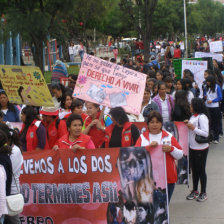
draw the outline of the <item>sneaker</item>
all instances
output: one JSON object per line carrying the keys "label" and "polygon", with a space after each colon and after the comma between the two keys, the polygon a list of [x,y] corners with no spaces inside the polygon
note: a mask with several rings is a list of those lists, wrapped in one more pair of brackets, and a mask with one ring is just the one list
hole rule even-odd
{"label": "sneaker", "polygon": [[187,200],[191,200],[196,199],[200,196],[199,195],[198,191],[196,191],[192,190],[190,194],[186,197]]}
{"label": "sneaker", "polygon": [[223,134],[220,134],[219,137],[222,138],[223,136]]}
{"label": "sneaker", "polygon": [[197,199],[198,202],[202,202],[206,200],[207,200],[207,194],[205,193],[200,193],[200,194]]}
{"label": "sneaker", "polygon": [[214,140],[213,142],[214,144],[218,144],[220,142],[218,140]]}

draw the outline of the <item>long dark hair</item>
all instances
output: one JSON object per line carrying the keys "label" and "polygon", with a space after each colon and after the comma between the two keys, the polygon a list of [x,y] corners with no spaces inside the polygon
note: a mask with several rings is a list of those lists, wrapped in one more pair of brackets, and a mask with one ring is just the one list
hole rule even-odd
{"label": "long dark hair", "polygon": [[205,104],[204,100],[200,98],[193,98],[191,102],[192,108],[193,108],[193,112],[197,114],[205,114],[209,119],[208,111]]}
{"label": "long dark hair", "polygon": [[5,133],[1,130],[0,131],[0,154],[5,154],[10,155],[12,150],[12,149],[8,144],[8,139]]}
{"label": "long dark hair", "polygon": [[212,90],[210,91],[215,92],[216,84],[216,80],[215,76],[211,75],[210,75],[206,78],[206,82],[210,82],[210,86],[207,85],[206,87],[207,91]]}
{"label": "long dark hair", "polygon": [[[16,112],[15,106],[11,103],[8,101],[7,106],[8,110],[14,112]],[[0,97],[2,95],[6,95],[4,96],[8,97],[5,91],[1,91],[0,93]],[[0,111],[2,108],[1,103],[0,105]]]}
{"label": "long dark hair", "polygon": [[[69,91],[66,92],[66,93],[62,95],[61,102],[61,108],[66,109],[65,106],[65,104],[67,96],[71,97],[72,100],[72,93]],[[70,109],[70,108],[69,107],[69,109]]]}
{"label": "long dark hair", "polygon": [[15,145],[19,147],[19,136],[17,131],[13,129],[12,129],[7,125],[4,123],[0,123],[0,130],[4,132],[6,135],[8,139],[9,144],[10,146]]}
{"label": "long dark hair", "polygon": [[30,106],[26,106],[26,107],[22,109],[21,114],[22,112],[25,116],[26,114],[26,119],[24,123],[25,125],[25,126],[21,134],[25,134],[24,133],[26,134],[28,129],[31,124],[35,119],[39,120],[38,116],[37,115],[37,111],[34,107]]}
{"label": "long dark hair", "polygon": [[128,117],[126,113],[122,107],[114,107],[116,108],[112,108],[109,113],[115,121],[119,123],[121,125],[122,125],[129,121]]}
{"label": "long dark hair", "polygon": [[190,117],[191,113],[190,112],[190,106],[188,102],[187,96],[187,92],[183,90],[178,90],[177,92],[176,90],[175,97],[175,105],[178,105],[182,107],[187,115]]}

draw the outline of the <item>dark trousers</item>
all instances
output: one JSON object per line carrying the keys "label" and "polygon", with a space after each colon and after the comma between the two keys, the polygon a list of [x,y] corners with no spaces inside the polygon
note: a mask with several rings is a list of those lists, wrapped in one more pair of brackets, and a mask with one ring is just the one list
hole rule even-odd
{"label": "dark trousers", "polygon": [[193,188],[194,191],[198,191],[198,185],[200,179],[201,189],[201,193],[206,193],[207,176],[206,173],[206,166],[207,156],[209,148],[208,148],[204,150],[194,150],[190,149],[190,158],[192,170]]}
{"label": "dark trousers", "polygon": [[19,215],[11,216],[5,215],[5,217],[4,224],[20,224]]}
{"label": "dark trousers", "polygon": [[216,108],[208,108],[210,119],[210,128],[213,138],[213,140],[217,140],[218,141],[219,139],[221,118],[221,112],[219,107],[214,107]]}
{"label": "dark trousers", "polygon": [[172,195],[174,191],[175,185],[175,183],[168,183],[167,186],[168,184],[167,188],[168,186],[168,201],[170,202]]}

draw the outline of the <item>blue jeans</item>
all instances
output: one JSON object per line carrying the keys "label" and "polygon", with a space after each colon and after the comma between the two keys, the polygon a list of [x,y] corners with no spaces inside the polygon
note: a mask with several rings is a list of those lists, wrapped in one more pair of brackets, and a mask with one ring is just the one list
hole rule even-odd
{"label": "blue jeans", "polygon": [[168,194],[168,201],[170,202],[175,186],[175,183],[171,183],[169,184],[168,182],[167,186],[168,184],[167,188],[168,186],[168,192],[167,190]]}

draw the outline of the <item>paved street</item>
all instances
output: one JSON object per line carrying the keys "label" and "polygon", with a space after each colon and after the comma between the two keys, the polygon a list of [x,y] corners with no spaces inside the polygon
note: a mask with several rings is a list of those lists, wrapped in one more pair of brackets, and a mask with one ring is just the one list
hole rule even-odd
{"label": "paved street", "polygon": [[224,224],[224,138],[221,138],[219,145],[211,144],[210,149],[208,156],[207,165],[207,190],[208,200],[204,202],[198,202],[194,200],[190,201],[186,200],[186,196],[192,188],[191,175],[190,178],[190,189],[186,186],[176,186],[171,202],[170,207],[170,224]]}

